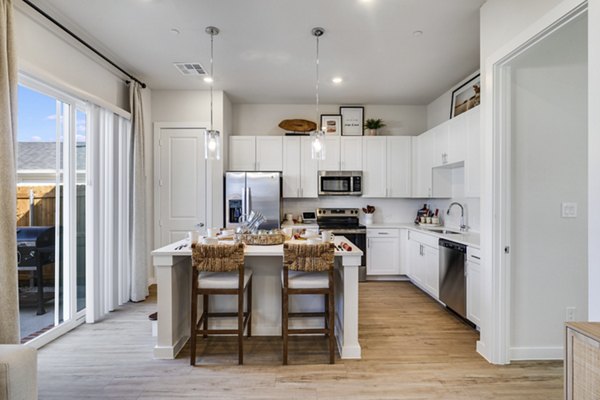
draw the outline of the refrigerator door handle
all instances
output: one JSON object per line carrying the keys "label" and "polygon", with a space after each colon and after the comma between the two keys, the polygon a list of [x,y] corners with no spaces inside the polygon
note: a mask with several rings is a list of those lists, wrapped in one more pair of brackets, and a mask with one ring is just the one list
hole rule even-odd
{"label": "refrigerator door handle", "polygon": [[245,189],[246,193],[245,198],[246,196],[246,211],[248,215],[252,210],[250,209],[252,208],[251,201],[251,191],[250,186]]}
{"label": "refrigerator door handle", "polygon": [[246,193],[245,188],[242,192],[241,196],[242,198],[242,216],[245,218],[247,215],[247,204]]}

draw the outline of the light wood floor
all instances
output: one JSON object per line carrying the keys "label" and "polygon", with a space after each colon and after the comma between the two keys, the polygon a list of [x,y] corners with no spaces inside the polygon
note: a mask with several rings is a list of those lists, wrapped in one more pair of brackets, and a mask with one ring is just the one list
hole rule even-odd
{"label": "light wood floor", "polygon": [[235,341],[228,338],[214,338],[200,340],[199,365],[190,368],[187,348],[174,360],[153,360],[151,326],[146,316],[154,311],[155,301],[153,297],[144,303],[130,304],[111,314],[110,319],[94,325],[84,325],[40,350],[38,379],[40,399],[282,399],[508,399],[549,400],[562,398],[562,362],[515,363],[509,366],[493,366],[484,361],[474,350],[478,334],[446,312],[436,303],[407,282],[369,283],[360,284],[360,340],[363,351],[363,361],[338,361],[335,365],[327,365],[326,342],[319,338],[294,339],[290,349],[290,366],[280,366],[280,338],[252,338],[246,341],[245,366],[238,366]]}

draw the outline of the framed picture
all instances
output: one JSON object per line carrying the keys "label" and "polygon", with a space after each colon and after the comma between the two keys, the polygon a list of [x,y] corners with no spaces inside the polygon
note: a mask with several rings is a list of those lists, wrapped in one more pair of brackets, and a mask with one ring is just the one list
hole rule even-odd
{"label": "framed picture", "polygon": [[340,106],[340,112],[342,123],[342,127],[341,134],[347,136],[362,136],[364,129],[364,107],[360,106]]}
{"label": "framed picture", "polygon": [[480,74],[474,77],[453,91],[452,98],[450,118],[453,118],[479,105],[480,103],[480,90],[481,86],[480,79]]}
{"label": "framed picture", "polygon": [[341,126],[342,116],[339,114],[321,114],[321,129],[325,131],[325,135],[341,135]]}

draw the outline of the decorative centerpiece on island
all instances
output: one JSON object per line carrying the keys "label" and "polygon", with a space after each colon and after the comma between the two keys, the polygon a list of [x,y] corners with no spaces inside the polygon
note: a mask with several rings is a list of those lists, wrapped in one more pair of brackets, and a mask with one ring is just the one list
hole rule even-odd
{"label": "decorative centerpiece on island", "polygon": [[378,130],[386,126],[383,122],[382,119],[367,119],[364,125],[364,129],[367,130],[367,135],[370,136],[376,136],[378,132]]}
{"label": "decorative centerpiece on island", "polygon": [[363,213],[364,211],[365,217],[365,224],[368,225],[372,225],[373,223],[373,215],[375,211],[376,210],[374,206],[368,205],[367,206],[362,208]]}

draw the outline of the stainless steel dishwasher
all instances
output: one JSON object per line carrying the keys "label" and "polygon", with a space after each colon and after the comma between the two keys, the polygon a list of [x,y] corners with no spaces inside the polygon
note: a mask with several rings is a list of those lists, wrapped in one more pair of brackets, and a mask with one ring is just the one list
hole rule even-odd
{"label": "stainless steel dishwasher", "polygon": [[467,246],[462,244],[443,239],[439,239],[439,293],[440,301],[444,303],[450,309],[466,319],[466,287],[465,264],[465,257]]}

